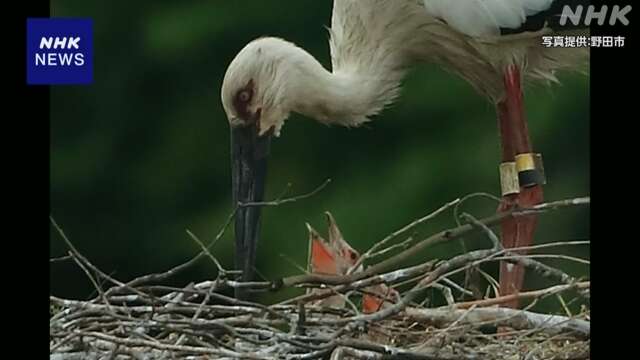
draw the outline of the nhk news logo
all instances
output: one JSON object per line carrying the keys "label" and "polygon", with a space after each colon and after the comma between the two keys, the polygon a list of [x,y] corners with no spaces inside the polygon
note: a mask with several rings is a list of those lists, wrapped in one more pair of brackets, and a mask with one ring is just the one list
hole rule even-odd
{"label": "nhk news logo", "polygon": [[89,84],[93,82],[93,36],[92,32],[93,24],[92,19],[74,18],[29,18],[27,22],[27,83],[35,85],[78,84]]}

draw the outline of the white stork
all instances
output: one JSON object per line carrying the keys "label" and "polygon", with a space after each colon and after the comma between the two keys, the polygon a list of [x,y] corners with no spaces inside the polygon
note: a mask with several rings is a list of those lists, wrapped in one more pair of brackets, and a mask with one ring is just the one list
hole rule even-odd
{"label": "white stork", "polygon": [[[303,114],[322,123],[354,127],[369,121],[397,98],[401,82],[410,67],[423,62],[436,63],[461,76],[496,106],[502,145],[502,162],[499,166],[503,199],[500,210],[505,210],[517,205],[526,206],[541,202],[543,179],[539,156],[533,152],[524,112],[521,84],[525,81],[554,82],[556,70],[582,69],[588,60],[588,50],[584,48],[556,48],[543,46],[542,36],[567,32],[571,29],[553,29],[547,24],[560,14],[564,0],[334,0],[330,34],[332,69],[327,71],[311,54],[292,43],[275,37],[262,37],[247,44],[229,65],[222,85],[221,100],[231,128],[233,203],[259,202],[263,199],[266,162],[271,137],[279,135],[290,112]],[[236,214],[236,264],[243,272],[243,280],[252,280],[259,232],[260,206],[241,207]],[[531,245],[536,218],[532,217],[505,220],[502,225],[502,243],[506,248]],[[507,294],[521,290],[524,271],[521,267],[502,263],[500,274],[501,293]]]}

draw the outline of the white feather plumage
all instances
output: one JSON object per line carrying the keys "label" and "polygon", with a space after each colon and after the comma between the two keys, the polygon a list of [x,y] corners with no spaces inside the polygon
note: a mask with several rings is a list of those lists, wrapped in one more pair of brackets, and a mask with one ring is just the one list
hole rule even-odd
{"label": "white feather plumage", "polygon": [[429,15],[444,20],[449,25],[458,31],[470,36],[496,36],[500,34],[500,28],[514,29],[519,27],[526,21],[526,16],[530,16],[548,9],[554,0],[434,0],[424,0],[424,5]]}
{"label": "white feather plumage", "polygon": [[233,93],[253,78],[257,86],[253,109],[261,108],[261,133],[273,127],[277,135],[290,111],[298,112],[324,123],[335,123],[345,126],[357,126],[369,120],[397,98],[402,79],[410,67],[421,62],[436,63],[468,80],[473,87],[493,101],[498,101],[505,95],[502,80],[505,66],[515,63],[521,68],[525,80],[555,81],[555,71],[581,69],[588,61],[588,48],[547,48],[542,46],[541,35],[553,33],[548,28],[538,32],[504,36],[499,35],[500,27],[517,28],[524,22],[526,16],[547,9],[553,0],[335,0],[330,31],[332,71],[326,70],[307,52],[293,44],[277,38],[264,38],[256,40],[246,46],[233,61],[226,74],[222,90],[223,105],[230,119],[235,116],[231,100]]}

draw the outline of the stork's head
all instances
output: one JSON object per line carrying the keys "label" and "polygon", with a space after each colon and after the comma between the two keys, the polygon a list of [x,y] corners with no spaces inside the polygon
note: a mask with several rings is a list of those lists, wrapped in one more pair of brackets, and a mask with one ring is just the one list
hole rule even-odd
{"label": "stork's head", "polygon": [[[285,83],[281,77],[281,62],[286,53],[280,49],[287,46],[283,45],[285,41],[272,38],[263,38],[254,41],[245,46],[230,64],[224,78],[221,93],[222,104],[230,124],[232,164],[232,189],[234,204],[242,203],[259,202],[263,200],[268,156],[271,136],[278,133],[289,112],[282,95],[283,87]],[[245,280],[250,280],[255,260],[259,231],[260,207],[250,207],[240,208],[236,214],[236,266],[243,270]]]}
{"label": "stork's head", "polygon": [[278,136],[284,122],[291,112],[291,93],[296,63],[299,59],[306,62],[310,56],[293,44],[282,39],[270,37],[263,37],[255,40],[246,45],[231,62],[224,77],[221,93],[222,103],[231,128],[237,128],[252,127],[260,137],[267,136],[274,134]]}
{"label": "stork's head", "polygon": [[[308,100],[318,87],[318,76],[322,77],[328,74],[324,69],[312,56],[295,45],[279,38],[267,37],[252,41],[243,48],[229,65],[222,84],[221,99],[230,126],[231,138],[233,199],[235,204],[258,202],[263,200],[267,163],[271,136],[278,136],[286,119],[292,111],[304,113],[310,108],[317,109],[326,109],[327,105],[319,106],[309,106]],[[259,231],[260,206],[240,207],[236,215],[236,266],[242,265],[245,280],[249,280],[252,274]]]}
{"label": "stork's head", "polygon": [[[224,78],[221,93],[221,100],[230,126],[231,138],[232,173],[232,189],[234,205],[241,203],[261,202],[263,197],[271,136],[279,134],[281,127],[291,111],[287,94],[291,87],[290,82],[286,81],[287,70],[300,52],[295,45],[277,38],[261,38],[251,42],[240,51],[229,66]],[[244,280],[251,280],[256,253],[259,231],[260,207],[253,206],[240,208],[236,214],[236,267],[241,268]]]}

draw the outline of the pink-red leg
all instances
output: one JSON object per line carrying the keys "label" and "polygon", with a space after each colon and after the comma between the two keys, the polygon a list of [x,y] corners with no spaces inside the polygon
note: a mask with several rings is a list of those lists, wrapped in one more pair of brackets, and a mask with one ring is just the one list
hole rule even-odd
{"label": "pink-red leg", "polygon": [[[518,154],[533,153],[524,110],[520,71],[515,65],[511,65],[505,70],[504,82],[506,93],[505,99],[497,104],[497,108],[502,147],[502,162],[513,162]],[[531,246],[533,242],[533,237],[537,221],[537,215],[505,219],[501,225],[501,239],[503,247],[508,248]],[[543,202],[542,185],[535,185],[528,187],[520,187],[520,193],[504,195],[497,211],[504,211],[517,206],[528,207]],[[519,292],[523,288],[524,276],[524,267],[520,265],[501,262],[500,269],[500,295],[507,295]],[[506,307],[517,308],[519,304],[517,299],[503,305]]]}

